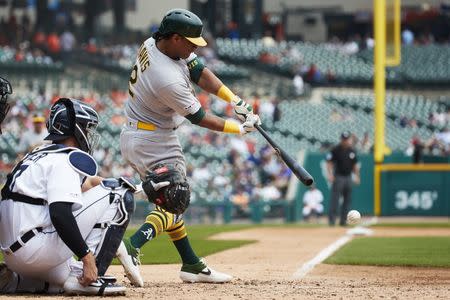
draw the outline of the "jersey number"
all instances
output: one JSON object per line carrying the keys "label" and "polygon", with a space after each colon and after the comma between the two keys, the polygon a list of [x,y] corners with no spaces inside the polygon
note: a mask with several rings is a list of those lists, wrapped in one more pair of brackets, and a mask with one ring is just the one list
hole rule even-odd
{"label": "jersey number", "polygon": [[136,83],[137,81],[138,68],[136,64],[133,67],[130,77],[129,82],[129,87],[128,91],[131,97],[134,98],[134,93],[132,91],[132,85]]}
{"label": "jersey number", "polygon": [[39,152],[34,154],[30,154],[26,157],[23,160],[20,164],[21,165],[17,165],[15,169],[8,176],[8,177],[7,181],[5,185],[9,186],[10,191],[12,191],[15,184],[15,182],[20,175],[30,166],[30,162],[34,163],[38,160],[47,155],[47,153],[39,153]]}
{"label": "jersey number", "polygon": [[21,165],[17,171],[12,175],[11,183],[9,185],[9,189],[12,191],[15,184],[16,179],[27,169],[29,165]]}

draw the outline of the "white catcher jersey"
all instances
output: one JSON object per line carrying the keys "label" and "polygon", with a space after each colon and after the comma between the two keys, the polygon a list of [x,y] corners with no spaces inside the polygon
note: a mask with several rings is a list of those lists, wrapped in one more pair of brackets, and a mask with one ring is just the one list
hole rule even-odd
{"label": "white catcher jersey", "polygon": [[183,122],[186,115],[195,113],[199,110],[201,106],[198,100],[195,96],[194,91],[191,85],[189,71],[186,63],[197,57],[193,53],[187,60],[183,59],[175,60],[162,53],[156,46],[155,40],[149,37],[141,46],[138,53],[137,58],[130,77],[129,86],[129,90],[130,96],[125,108],[126,115],[132,119],[155,124],[158,128],[169,129],[176,128]]}
{"label": "white catcher jersey", "polygon": [[46,200],[46,205],[35,205],[9,200],[4,200],[0,202],[0,241],[3,248],[8,247],[26,232],[37,227],[41,227],[45,228],[52,225],[50,218],[48,204],[55,202],[67,202],[74,203],[73,210],[81,208],[83,204],[81,185],[84,177],[71,166],[68,157],[68,153],[60,152],[37,152],[33,151],[25,158],[23,163],[19,169],[15,172],[13,179],[10,185],[11,192],[15,192],[35,198],[40,198]]}

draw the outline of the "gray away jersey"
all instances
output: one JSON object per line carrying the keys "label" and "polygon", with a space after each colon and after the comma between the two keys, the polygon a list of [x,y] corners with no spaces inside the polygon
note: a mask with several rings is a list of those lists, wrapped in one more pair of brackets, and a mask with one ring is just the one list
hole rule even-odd
{"label": "gray away jersey", "polygon": [[187,62],[195,58],[195,54],[193,54],[186,60],[182,59],[174,60],[162,53],[156,46],[155,40],[149,37],[141,46],[138,52],[136,62],[133,68],[129,83],[129,88],[130,96],[126,104],[125,111],[126,115],[132,119],[155,124],[157,127],[167,129],[178,127],[184,120],[184,116],[195,113],[199,110],[201,106],[195,95],[191,85],[189,71],[187,67]]}

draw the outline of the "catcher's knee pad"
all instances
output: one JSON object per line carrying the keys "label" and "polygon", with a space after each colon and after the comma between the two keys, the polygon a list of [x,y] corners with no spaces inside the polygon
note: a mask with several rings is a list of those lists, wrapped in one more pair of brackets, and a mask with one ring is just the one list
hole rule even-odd
{"label": "catcher's knee pad", "polygon": [[127,190],[123,196],[122,200],[123,200],[125,210],[130,214],[133,214],[135,210],[134,192]]}
{"label": "catcher's knee pad", "polygon": [[136,190],[135,186],[122,177],[120,179],[110,178],[102,181],[102,186],[105,188],[110,190],[110,203],[113,203],[114,201],[118,201],[118,206],[119,214],[112,220],[112,224],[121,225],[130,220],[130,215],[134,212],[135,208],[134,193]]}
{"label": "catcher's knee pad", "polygon": [[185,175],[172,165],[162,165],[160,164],[148,172],[146,179],[142,182],[143,189],[147,196],[149,201],[171,213],[179,215],[183,213],[187,208],[190,202],[190,188]]}
{"label": "catcher's knee pad", "polygon": [[108,222],[108,224],[96,224],[96,228],[104,228],[102,239],[97,248],[96,255],[96,263],[99,276],[103,276],[111,263],[123,238],[125,232],[130,220],[130,216],[134,211],[135,207],[134,196],[134,188],[119,179],[107,179],[102,182],[102,184],[105,188],[110,189],[110,202],[118,201],[117,208],[118,212],[113,219]]}

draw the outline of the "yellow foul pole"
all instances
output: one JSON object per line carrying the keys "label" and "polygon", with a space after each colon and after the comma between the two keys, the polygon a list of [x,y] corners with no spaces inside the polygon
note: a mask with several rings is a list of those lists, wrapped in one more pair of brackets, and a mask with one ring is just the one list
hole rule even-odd
{"label": "yellow foul pole", "polygon": [[386,32],[386,0],[373,0],[374,10],[373,22],[374,24],[374,37],[375,41],[374,58],[374,87],[375,101],[374,124],[375,131],[374,148],[374,159],[375,163],[374,174],[374,212],[378,217],[381,213],[380,189],[379,166],[384,161],[385,139],[384,133],[385,127],[385,87]]}
{"label": "yellow foul pole", "polygon": [[375,104],[375,111],[374,120],[375,132],[374,155],[375,163],[382,163],[384,159],[385,137],[385,87],[386,89],[385,83],[386,33],[386,15],[385,11],[386,5],[386,0],[374,0],[374,34],[375,38],[374,61],[374,82]]}

